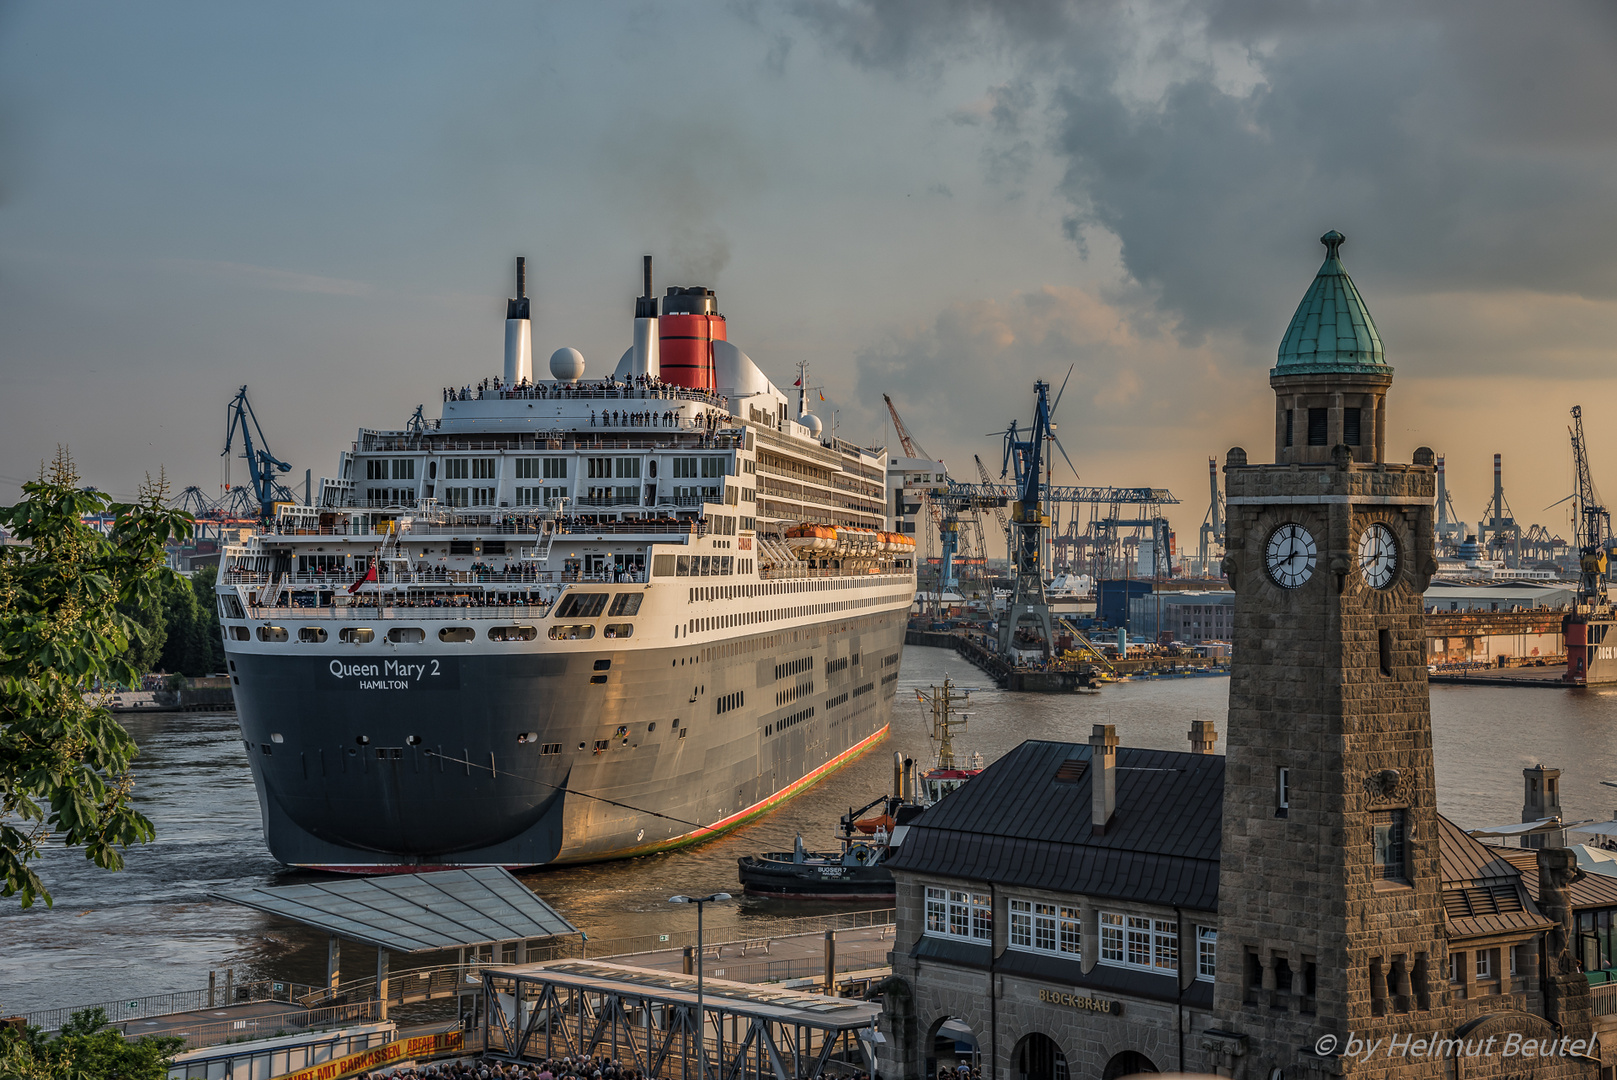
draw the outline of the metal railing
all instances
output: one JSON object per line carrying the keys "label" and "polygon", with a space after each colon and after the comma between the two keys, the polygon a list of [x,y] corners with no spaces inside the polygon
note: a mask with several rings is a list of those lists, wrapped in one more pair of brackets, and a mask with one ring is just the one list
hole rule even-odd
{"label": "metal railing", "polygon": [[1590,998],[1593,1014],[1597,1016],[1613,1015],[1617,1013],[1617,982],[1590,987]]}
{"label": "metal railing", "polygon": [[[378,1019],[380,1011],[378,1003],[372,999],[315,1009],[296,1009],[277,1013],[183,1026],[177,1029],[166,1029],[156,1034],[183,1038],[187,1049],[270,1038],[280,1035],[325,1030]],[[119,1025],[126,1038],[135,1039],[147,1033]]]}
{"label": "metal railing", "polygon": [[67,1007],[38,1010],[22,1014],[25,1023],[50,1031],[57,1030],[76,1013],[100,1008],[104,1010],[110,1023],[117,1025],[154,1016],[244,1004],[272,1001],[298,1002],[300,997],[317,988],[304,984],[271,980],[253,980],[231,985],[153,995]]}
{"label": "metal railing", "polygon": [[[715,949],[737,948],[765,937],[772,939],[831,930],[856,929],[894,925],[896,921],[896,908],[886,908],[865,911],[783,920],[772,920],[767,927],[767,935],[761,934],[720,942],[704,941],[704,949],[712,956]],[[691,930],[663,935],[645,935],[591,941],[577,945],[579,957],[598,959],[656,952],[696,945],[696,932]]]}

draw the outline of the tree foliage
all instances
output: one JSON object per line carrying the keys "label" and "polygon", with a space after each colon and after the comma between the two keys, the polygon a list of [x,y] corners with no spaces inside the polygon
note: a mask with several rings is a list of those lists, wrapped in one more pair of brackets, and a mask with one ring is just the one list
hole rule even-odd
{"label": "tree foliage", "polygon": [[[132,739],[90,691],[105,683],[135,683],[139,674],[128,660],[137,625],[127,612],[156,604],[166,577],[164,543],[189,534],[192,520],[183,512],[165,508],[166,480],[147,481],[134,503],[117,503],[103,493],[80,489],[72,458],[62,449],[49,471],[23,486],[24,501],[0,510],[0,522],[18,542],[0,549],[0,876],[0,897],[20,896],[23,908],[50,895],[30,864],[53,835],[66,845],[84,848],[85,857],[104,869],[121,869],[126,846],[154,838],[153,824],[132,807],[130,763],[138,751]],[[105,536],[83,519],[109,513],[114,522]]]}
{"label": "tree foliage", "polygon": [[0,1080],[166,1080],[170,1058],[184,1045],[184,1039],[176,1037],[145,1037],[130,1043],[117,1029],[110,1027],[103,1008],[76,1012],[55,1036],[47,1038],[38,1027],[0,1030]]}

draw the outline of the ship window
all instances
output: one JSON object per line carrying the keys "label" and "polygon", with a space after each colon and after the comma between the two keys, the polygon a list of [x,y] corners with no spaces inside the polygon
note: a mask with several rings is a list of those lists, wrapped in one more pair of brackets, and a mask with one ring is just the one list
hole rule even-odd
{"label": "ship window", "polygon": [[411,735],[406,738],[407,745],[414,746],[418,745],[423,741],[419,735]]}
{"label": "ship window", "polygon": [[276,744],[284,743],[284,736],[280,733],[272,733],[270,737],[272,742]]}
{"label": "ship window", "polygon": [[655,732],[656,728],[656,722],[654,721],[648,724],[647,730],[648,734]]}
{"label": "ship window", "polygon": [[687,555],[680,555],[676,557],[677,559],[677,576],[690,576],[690,571],[691,557]]}
{"label": "ship window", "polygon": [[629,623],[610,623],[605,626],[604,637],[609,638],[627,638],[633,635],[634,625]]}
{"label": "ship window", "polygon": [[495,626],[488,629],[488,638],[492,641],[533,641],[537,636],[536,628],[531,626]]}
{"label": "ship window", "polygon": [[312,626],[300,628],[299,633],[299,640],[303,643],[324,643],[327,639],[328,635],[325,627]]}
{"label": "ship window", "polygon": [[471,626],[450,626],[439,629],[438,636],[441,642],[467,642],[473,640],[475,636],[475,632]]}
{"label": "ship window", "polygon": [[473,541],[469,540],[450,540],[449,555],[470,555],[474,554]]}
{"label": "ship window", "polygon": [[224,604],[227,618],[241,619],[246,617],[238,596],[230,595],[221,597],[222,604]]}
{"label": "ship window", "polygon": [[683,727],[679,729],[679,738],[682,739],[686,738],[688,732],[688,728]]}
{"label": "ship window", "polygon": [[395,627],[388,630],[386,637],[390,643],[419,643],[425,641],[425,631],[418,627]]}
{"label": "ship window", "polygon": [[262,625],[257,628],[257,638],[263,642],[287,642],[288,634],[284,628],[266,625]]}
{"label": "ship window", "polygon": [[676,568],[675,555],[654,555],[653,560],[653,577],[664,577],[675,576]]}
{"label": "ship window", "polygon": [[593,670],[600,671],[609,670],[611,665],[611,658],[597,659],[593,665]]}
{"label": "ship window", "polygon": [[642,592],[619,593],[614,597],[608,615],[614,617],[629,617],[638,614],[644,596]]}
{"label": "ship window", "polygon": [[231,639],[241,641],[249,640],[250,635],[248,629],[243,626],[230,626],[229,631]]}
{"label": "ship window", "polygon": [[551,755],[559,755],[561,751],[561,743],[546,743],[541,748],[541,754],[546,756]]}
{"label": "ship window", "polygon": [[370,628],[356,627],[344,627],[339,632],[339,640],[345,643],[359,644],[368,643],[374,640],[374,630]]}
{"label": "ship window", "polygon": [[556,613],[558,618],[574,617],[589,618],[599,616],[605,607],[607,599],[607,593],[578,593],[574,592],[565,597]]}
{"label": "ship window", "polygon": [[519,745],[523,745],[532,742],[537,742],[539,737],[537,732],[524,732],[518,734],[516,740]]}
{"label": "ship window", "polygon": [[484,540],[482,546],[482,554],[486,556],[491,555],[502,555],[506,554],[506,541],[502,540]]}
{"label": "ship window", "polygon": [[549,639],[554,640],[587,640],[593,638],[595,631],[594,624],[567,624],[552,626],[549,630]]}
{"label": "ship window", "polygon": [[605,684],[608,680],[608,676],[604,674],[592,676],[590,680],[591,684]]}

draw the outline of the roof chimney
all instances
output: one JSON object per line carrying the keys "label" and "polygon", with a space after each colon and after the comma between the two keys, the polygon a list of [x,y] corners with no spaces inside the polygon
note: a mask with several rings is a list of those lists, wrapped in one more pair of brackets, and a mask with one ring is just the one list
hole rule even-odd
{"label": "roof chimney", "polygon": [[[1523,770],[1524,782],[1524,803],[1521,820],[1524,824],[1553,818],[1563,821],[1560,801],[1559,780],[1562,770],[1545,767],[1540,764]],[[1551,832],[1546,834],[1529,835],[1523,838],[1524,847],[1564,847],[1564,832]]]}
{"label": "roof chimney", "polygon": [[1118,739],[1114,725],[1095,724],[1089,742],[1092,749],[1091,759],[1092,815],[1093,832],[1103,835],[1116,810],[1116,757]]}
{"label": "roof chimney", "polygon": [[1192,748],[1192,752],[1198,754],[1213,754],[1217,739],[1214,722],[1200,719],[1193,721],[1188,737]]}

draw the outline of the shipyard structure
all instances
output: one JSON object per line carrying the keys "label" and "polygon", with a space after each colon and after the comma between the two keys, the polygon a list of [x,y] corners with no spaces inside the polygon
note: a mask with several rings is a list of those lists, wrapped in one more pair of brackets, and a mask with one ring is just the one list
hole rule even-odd
{"label": "shipyard structure", "polygon": [[442,413],[395,430],[362,429],[312,506],[281,506],[264,534],[228,551],[219,591],[228,665],[270,851],[283,863],[361,872],[471,865],[527,866],[642,854],[703,838],[778,804],[886,733],[915,577],[913,540],[884,531],[884,452],[825,437],[818,419],[793,402],[732,342],[711,289],[670,287],[659,311],[648,258],[630,346],[609,376],[588,382],[577,350],[556,350],[547,380],[533,373],[530,305],[521,281],[507,308],[504,373],[442,392]]}

